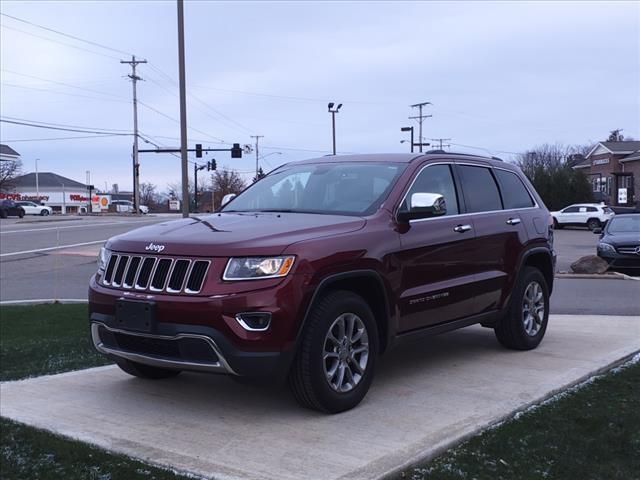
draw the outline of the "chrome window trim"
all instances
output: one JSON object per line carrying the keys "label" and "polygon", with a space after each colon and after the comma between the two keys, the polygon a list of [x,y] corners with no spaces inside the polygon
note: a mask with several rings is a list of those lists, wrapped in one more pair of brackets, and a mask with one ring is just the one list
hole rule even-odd
{"label": "chrome window trim", "polygon": [[[178,334],[174,336],[142,333],[118,329],[111,328],[101,322],[92,322],[91,327],[92,340],[96,349],[103,354],[108,354],[149,365],[158,367],[220,372],[238,375],[227,362],[224,356],[213,339],[204,335],[185,333]],[[166,359],[157,356],[140,354],[107,347],[103,344],[100,338],[99,331],[100,326],[110,332],[155,339],[170,340],[178,340],[182,338],[192,338],[204,340],[218,357],[218,363],[206,363],[183,361]]]}
{"label": "chrome window trim", "polygon": [[[180,293],[183,289],[187,280],[188,276],[186,275],[190,272],[191,264],[193,263],[191,259],[181,258],[176,258],[171,269],[171,273],[168,277],[166,287],[166,293]],[[177,290],[171,289],[169,285],[170,284],[171,276],[176,265],[180,261],[187,261],[188,263],[186,272],[179,289]]]}
{"label": "chrome window trim", "polygon": [[[150,274],[149,278],[149,282],[146,287],[142,288],[137,284],[138,280],[138,278],[136,278],[136,282],[134,288],[134,290],[145,291],[149,289],[154,273],[155,275],[155,270],[158,263],[158,257],[152,256],[147,256],[149,257],[144,257],[145,259],[150,258],[154,260],[154,262]],[[139,278],[139,273],[138,276]]]}
{"label": "chrome window trim", "polygon": [[149,291],[154,292],[162,292],[166,287],[171,274],[173,270],[173,266],[175,262],[175,259],[168,257],[161,257],[156,263],[156,267],[154,271],[154,275],[157,267],[162,260],[168,260],[170,261],[168,273],[161,287],[159,288],[153,287],[153,277],[151,277],[150,282],[148,287]]}
{"label": "chrome window trim", "polygon": [[[495,167],[489,164],[473,163],[449,161],[439,161],[424,165],[415,175],[411,183],[403,196],[401,201],[396,205],[394,216],[395,221],[398,222],[397,216],[401,205],[406,200],[407,196],[418,177],[426,168],[436,165],[462,165],[479,167],[492,169],[498,169],[513,173],[513,171],[505,168]],[[409,224],[418,223],[436,220],[474,215],[481,215],[502,212],[508,212],[538,209],[539,206],[534,196],[524,181],[523,184],[534,202],[534,206],[514,209],[506,209],[477,212],[469,212],[419,219],[409,220]],[[499,192],[501,192],[499,184],[496,182]],[[455,185],[456,180],[452,173],[453,180]],[[460,184],[460,190],[463,194],[462,187]]]}
{"label": "chrome window trim", "polygon": [[193,261],[190,269],[187,276],[184,278],[189,279],[192,272],[193,267],[197,261],[203,261],[207,262],[207,266],[206,266],[202,281],[200,285],[198,290],[191,290],[187,288],[188,282],[187,280],[184,288],[184,292],[190,294],[197,294],[201,292],[206,282],[206,279],[212,262],[209,260],[198,259]]}

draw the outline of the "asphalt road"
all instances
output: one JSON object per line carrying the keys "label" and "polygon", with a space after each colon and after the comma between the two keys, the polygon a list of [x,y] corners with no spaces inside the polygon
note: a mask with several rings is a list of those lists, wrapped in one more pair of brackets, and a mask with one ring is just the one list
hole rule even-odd
{"label": "asphalt road", "polygon": [[0,299],[4,301],[30,299],[87,299],[88,278],[95,273],[97,253],[104,242],[111,237],[145,225],[167,221],[167,216],[123,217],[55,217],[18,220],[4,218],[0,223]]}
{"label": "asphalt road", "polygon": [[[147,216],[139,218],[138,217],[51,217],[43,221],[39,218],[20,221],[9,219],[0,221],[0,300],[5,301],[33,299],[86,299],[88,280],[96,271],[96,257],[100,247],[108,238],[142,226],[167,220],[167,216]],[[551,302],[551,312],[557,314],[640,315],[640,281],[609,279],[576,279],[558,278]],[[558,255],[559,270],[568,270],[568,265],[580,256],[594,252],[598,237],[587,230],[563,230],[556,232],[556,247]]]}

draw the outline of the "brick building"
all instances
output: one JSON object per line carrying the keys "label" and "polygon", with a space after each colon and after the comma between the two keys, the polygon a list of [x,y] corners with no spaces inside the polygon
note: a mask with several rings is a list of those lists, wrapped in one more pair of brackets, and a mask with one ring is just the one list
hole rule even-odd
{"label": "brick building", "polygon": [[640,202],[640,141],[607,141],[597,143],[582,161],[572,168],[583,170],[591,182],[596,199],[601,200],[610,205],[616,206],[633,207]]}

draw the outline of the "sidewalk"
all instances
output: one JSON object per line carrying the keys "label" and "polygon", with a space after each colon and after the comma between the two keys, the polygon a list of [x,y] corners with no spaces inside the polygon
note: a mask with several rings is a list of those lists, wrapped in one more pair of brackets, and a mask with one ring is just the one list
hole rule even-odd
{"label": "sidewalk", "polygon": [[473,327],[403,345],[384,358],[371,390],[359,408],[332,417],[299,408],[284,388],[267,388],[239,384],[226,377],[187,374],[165,381],[144,381],[127,376],[114,366],[0,384],[0,415],[102,446],[108,449],[180,470],[218,479],[375,479],[436,453],[471,434],[596,373],[640,350],[640,317],[552,315],[547,336],[537,351],[515,352],[502,349],[495,340],[491,330]]}

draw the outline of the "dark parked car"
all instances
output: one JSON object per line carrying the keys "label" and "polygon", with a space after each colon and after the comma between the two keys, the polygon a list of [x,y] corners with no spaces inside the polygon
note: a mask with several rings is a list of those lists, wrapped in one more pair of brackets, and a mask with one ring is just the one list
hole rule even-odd
{"label": "dark parked car", "polygon": [[457,154],[428,154],[333,156],[286,164],[251,186],[216,213],[141,228],[110,239],[100,254],[97,274],[90,280],[89,307],[94,346],[132,376],[157,379],[174,376],[183,370],[229,374],[237,378],[274,381],[287,379],[295,398],[306,407],[335,413],[357,406],[371,386],[378,357],[403,339],[435,334],[475,324],[494,329],[498,341],[507,348],[529,350],[540,344],[547,326],[554,267],[552,216],[519,168],[495,159]]}
{"label": "dark parked car", "polygon": [[604,230],[597,229],[593,232],[600,235],[600,240],[597,247],[597,255],[609,263],[610,268],[614,270],[627,271],[635,275],[640,274],[640,214],[621,214],[614,217],[608,222]]}
{"label": "dark parked car", "polygon": [[25,213],[24,209],[12,200],[6,199],[4,200],[0,200],[0,218],[6,218],[10,216],[16,216],[20,218],[24,217]]}

